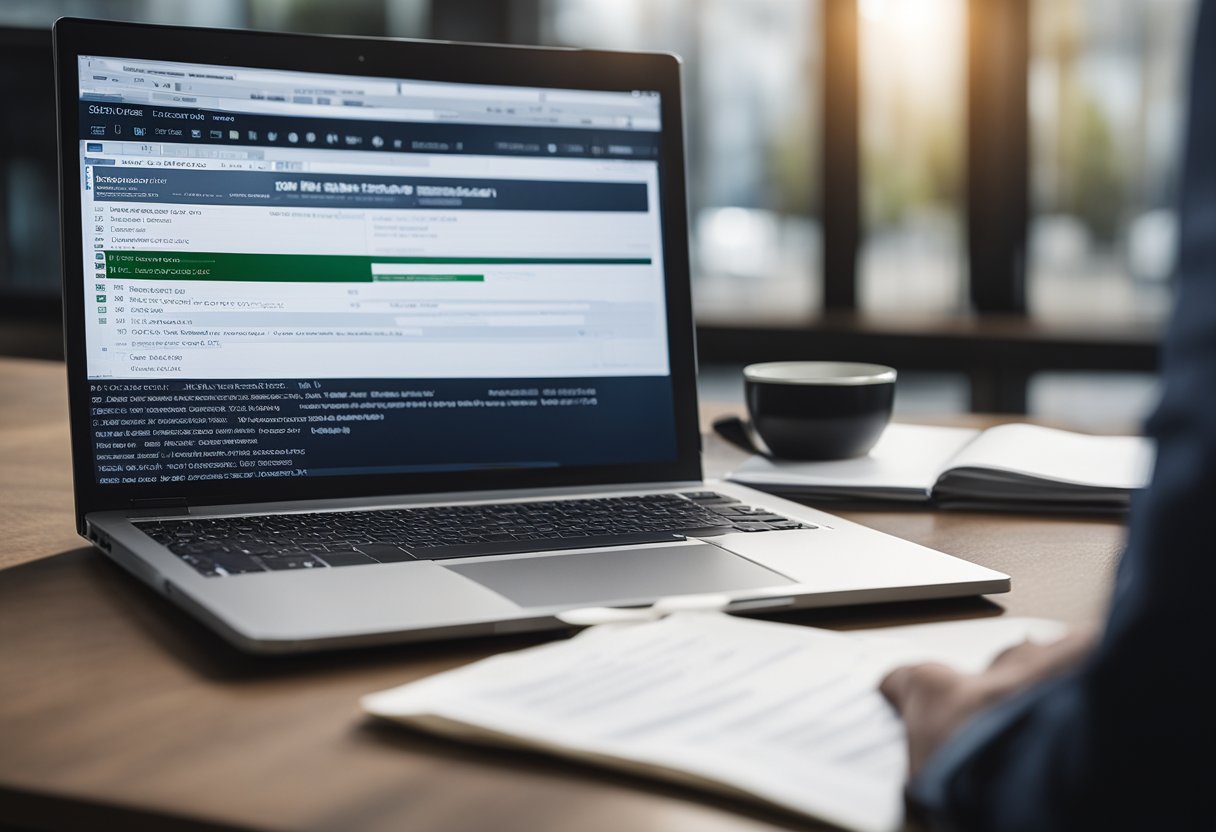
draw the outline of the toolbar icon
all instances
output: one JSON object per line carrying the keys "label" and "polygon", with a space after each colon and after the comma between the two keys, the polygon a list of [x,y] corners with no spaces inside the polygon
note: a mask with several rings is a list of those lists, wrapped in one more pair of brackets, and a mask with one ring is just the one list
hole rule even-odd
{"label": "toolbar icon", "polygon": [[379,148],[383,147],[384,143],[383,138],[377,135],[372,138],[371,143],[375,148]]}
{"label": "toolbar icon", "polygon": [[279,136],[278,132],[272,131],[267,132],[267,140],[271,142],[277,141]]}
{"label": "toolbar icon", "polygon": [[310,131],[305,134],[305,138],[306,142],[310,143],[314,143],[316,140],[316,134]]}
{"label": "toolbar icon", "polygon": [[254,142],[258,140],[258,132],[250,129],[247,133],[248,141]]}
{"label": "toolbar icon", "polygon": [[299,137],[296,132],[289,132],[287,136],[288,141],[293,144],[298,143]]}
{"label": "toolbar icon", "polygon": [[202,131],[198,129],[193,129],[189,132],[191,132],[191,137],[195,139],[202,139]]}
{"label": "toolbar icon", "polygon": [[238,130],[229,130],[229,139],[233,141],[239,140],[240,134]]}
{"label": "toolbar icon", "polygon": [[326,133],[326,143],[332,145],[338,144],[339,140],[339,135],[336,133]]}

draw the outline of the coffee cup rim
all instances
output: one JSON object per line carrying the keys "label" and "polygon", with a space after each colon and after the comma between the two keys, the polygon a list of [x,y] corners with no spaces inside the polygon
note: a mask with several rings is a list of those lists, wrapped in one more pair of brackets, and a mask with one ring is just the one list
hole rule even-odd
{"label": "coffee cup rim", "polygon": [[892,383],[896,381],[897,371],[889,366],[869,363],[826,361],[780,361],[759,363],[746,366],[743,371],[744,378],[750,382],[795,385],[859,386]]}

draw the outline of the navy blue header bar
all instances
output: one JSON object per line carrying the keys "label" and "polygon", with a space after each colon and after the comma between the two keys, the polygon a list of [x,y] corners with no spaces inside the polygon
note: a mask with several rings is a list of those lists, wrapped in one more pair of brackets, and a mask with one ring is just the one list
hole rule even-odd
{"label": "navy blue header bar", "polygon": [[439,178],[308,173],[132,168],[103,165],[92,166],[91,186],[98,201],[224,205],[302,206],[336,208],[351,207],[476,209],[481,210],[520,210],[646,212],[648,208],[647,184],[639,183]]}

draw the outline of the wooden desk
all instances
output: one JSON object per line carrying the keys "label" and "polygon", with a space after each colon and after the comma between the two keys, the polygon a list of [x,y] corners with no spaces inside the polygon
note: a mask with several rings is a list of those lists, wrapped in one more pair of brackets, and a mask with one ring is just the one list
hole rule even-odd
{"label": "wooden desk", "polygon": [[[536,832],[548,830],[696,830],[700,832],[819,828],[811,823],[698,792],[516,752],[472,749],[368,722],[356,710],[357,696],[508,649],[541,642],[545,636],[506,637],[272,660],[243,656],[80,542],[73,529],[63,367],[58,363],[0,358],[0,824],[33,828],[210,829],[214,828]],[[985,600],[903,604],[782,616],[783,620],[844,628],[1008,613],[1084,622],[1100,616],[1124,533],[1115,520],[909,511],[840,512],[855,520],[1012,574],[1014,591]],[[708,467],[721,472],[734,463],[736,452],[710,437]]]}

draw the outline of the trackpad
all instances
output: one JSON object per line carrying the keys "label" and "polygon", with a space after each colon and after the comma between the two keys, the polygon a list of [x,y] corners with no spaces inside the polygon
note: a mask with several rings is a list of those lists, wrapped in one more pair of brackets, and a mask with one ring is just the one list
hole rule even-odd
{"label": "trackpad", "polygon": [[698,543],[688,545],[639,548],[460,564],[442,564],[447,568],[525,607],[579,606],[613,604],[646,603],[663,596],[738,591],[783,586],[794,582],[775,572],[710,544]]}

